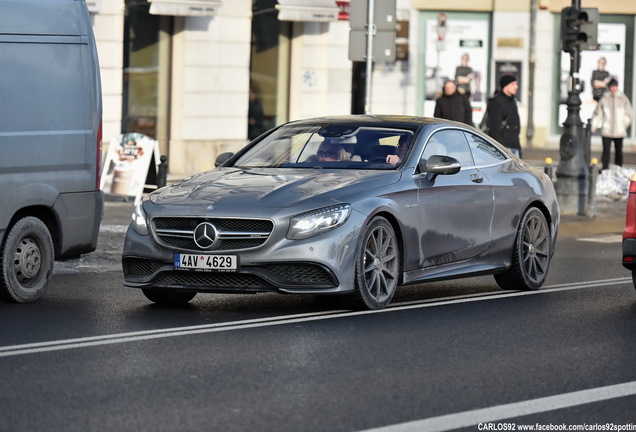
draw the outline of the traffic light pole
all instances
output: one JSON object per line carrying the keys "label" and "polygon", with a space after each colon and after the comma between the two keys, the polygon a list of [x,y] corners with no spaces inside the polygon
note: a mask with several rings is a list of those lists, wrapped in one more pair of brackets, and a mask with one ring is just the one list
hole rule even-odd
{"label": "traffic light pole", "polygon": [[[583,125],[580,116],[581,98],[580,100],[581,87],[579,76],[581,45],[574,45],[569,49],[570,59],[570,73],[568,82],[567,117],[563,124],[563,132],[560,142],[560,160],[556,175],[557,179],[555,187],[562,214],[571,214],[586,215],[587,205],[589,168],[585,148],[586,143]],[[572,8],[580,10],[580,0],[572,0]]]}

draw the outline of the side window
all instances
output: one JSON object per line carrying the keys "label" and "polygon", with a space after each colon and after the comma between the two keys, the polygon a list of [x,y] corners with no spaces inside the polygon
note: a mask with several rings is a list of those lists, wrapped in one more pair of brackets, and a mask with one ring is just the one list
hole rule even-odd
{"label": "side window", "polygon": [[467,142],[462,131],[456,130],[443,130],[436,132],[430,137],[423,154],[422,158],[426,159],[432,155],[448,155],[458,160],[463,168],[475,165]]}
{"label": "side window", "polygon": [[479,166],[489,165],[498,163],[507,159],[507,156],[495,146],[478,136],[470,133],[466,133],[466,138],[468,141],[476,165]]}

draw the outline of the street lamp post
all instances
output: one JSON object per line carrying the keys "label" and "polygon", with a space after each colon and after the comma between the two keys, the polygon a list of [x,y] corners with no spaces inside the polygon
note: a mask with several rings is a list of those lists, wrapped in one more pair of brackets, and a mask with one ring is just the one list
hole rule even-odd
{"label": "street lamp post", "polygon": [[596,49],[596,36],[590,25],[597,25],[598,18],[591,20],[589,15],[594,15],[595,11],[588,9],[581,9],[581,0],[572,0],[572,6],[562,10],[562,31],[561,35],[563,51],[568,52],[570,56],[570,73],[568,81],[567,116],[563,124],[563,132],[560,142],[560,162],[556,173],[557,179],[555,187],[562,213],[583,215],[587,214],[589,171],[586,148],[587,142],[580,114],[581,98],[580,100],[581,86],[579,71],[582,49]]}
{"label": "street lamp post", "polygon": [[583,125],[580,115],[580,105],[581,107],[579,74],[580,60],[580,48],[575,48],[570,54],[570,73],[568,86],[569,88],[567,102],[567,117],[563,124],[563,133],[560,140],[560,161],[556,174],[557,178],[556,187],[557,196],[563,213],[585,215],[588,189],[587,185],[588,179],[588,170],[584,147],[585,142]]}

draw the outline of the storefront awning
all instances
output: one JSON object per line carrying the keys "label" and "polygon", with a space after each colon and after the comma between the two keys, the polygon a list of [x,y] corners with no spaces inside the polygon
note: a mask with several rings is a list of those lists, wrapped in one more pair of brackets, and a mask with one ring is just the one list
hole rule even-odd
{"label": "storefront awning", "polygon": [[186,16],[215,16],[221,4],[221,0],[148,0],[151,2],[150,9],[150,14],[157,15]]}
{"label": "storefront awning", "polygon": [[296,21],[321,22],[338,21],[339,9],[335,0],[279,0],[275,8],[279,10],[278,19],[281,21]]}

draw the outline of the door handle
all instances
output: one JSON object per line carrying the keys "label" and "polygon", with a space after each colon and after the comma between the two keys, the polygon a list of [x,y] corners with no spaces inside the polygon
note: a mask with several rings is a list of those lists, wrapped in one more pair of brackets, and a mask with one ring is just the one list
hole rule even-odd
{"label": "door handle", "polygon": [[483,177],[481,174],[478,174],[474,173],[476,174],[471,174],[470,178],[472,182],[477,183],[482,183],[484,178]]}

